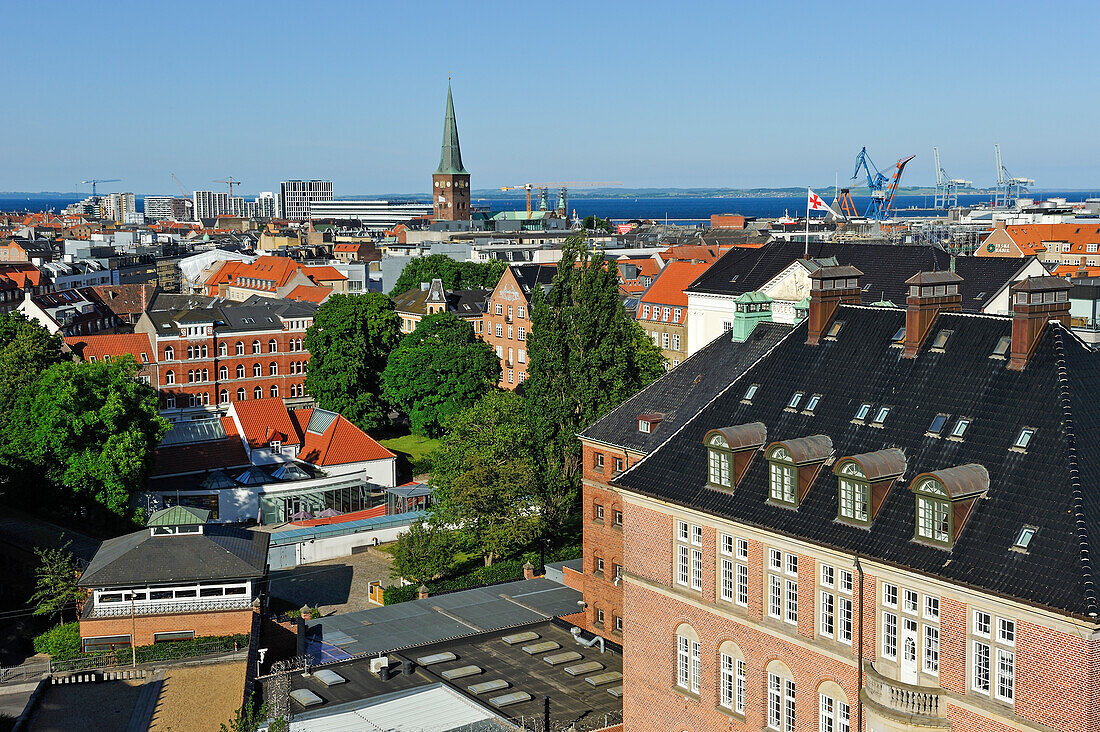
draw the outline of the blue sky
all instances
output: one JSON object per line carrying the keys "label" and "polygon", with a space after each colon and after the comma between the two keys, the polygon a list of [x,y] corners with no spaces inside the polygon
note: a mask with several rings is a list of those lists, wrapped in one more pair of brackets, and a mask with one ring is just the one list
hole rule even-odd
{"label": "blue sky", "polygon": [[1099,2],[943,2],[879,3],[681,2],[315,2],[66,3],[41,1],[4,4],[5,26],[0,190],[73,190],[84,177],[122,178],[109,189],[153,193],[178,192],[168,173],[174,171],[189,192],[232,174],[247,194],[273,189],[286,178],[331,178],[337,194],[427,193],[438,160],[447,75],[452,74],[463,156],[476,188],[556,180],[618,181],[640,187],[827,185],[850,176],[855,154],[865,145],[880,168],[916,152],[903,183],[932,183],[932,146],[938,144],[947,173],[988,186],[994,178],[993,143],[998,141],[1012,174],[1034,177],[1038,187],[1100,187],[1100,97],[1094,86]]}

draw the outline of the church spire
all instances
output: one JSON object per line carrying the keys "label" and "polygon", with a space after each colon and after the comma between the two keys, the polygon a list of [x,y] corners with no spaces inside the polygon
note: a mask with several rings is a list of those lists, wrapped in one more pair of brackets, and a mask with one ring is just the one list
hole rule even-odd
{"label": "church spire", "polygon": [[441,155],[440,162],[435,174],[468,174],[462,164],[458,132],[453,105],[450,82],[448,80],[448,92]]}

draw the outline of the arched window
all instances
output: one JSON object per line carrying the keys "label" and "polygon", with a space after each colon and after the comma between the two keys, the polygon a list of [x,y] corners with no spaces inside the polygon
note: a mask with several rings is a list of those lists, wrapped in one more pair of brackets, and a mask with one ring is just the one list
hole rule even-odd
{"label": "arched window", "polygon": [[259,340],[254,340],[252,344],[252,350],[253,354],[257,354],[261,353],[261,344]]}
{"label": "arched window", "polygon": [[238,401],[242,401],[246,399],[246,390],[243,388],[239,388],[237,391],[237,395],[236,397]]}
{"label": "arched window", "polygon": [[224,365],[219,367],[219,380],[223,381],[228,379],[228,373],[229,375],[228,367]]}
{"label": "arched window", "polygon": [[277,398],[279,395],[278,385],[272,385],[270,388],[270,396],[273,398]]}
{"label": "arched window", "polygon": [[219,344],[219,356],[224,357],[228,356],[228,348],[227,343],[223,342]]}
{"label": "arched window", "polygon": [[219,403],[224,404],[229,403],[229,394],[228,390],[222,389],[219,394]]}
{"label": "arched window", "polygon": [[188,370],[187,375],[187,383],[193,383],[194,381],[194,370]]}
{"label": "arched window", "polygon": [[866,480],[866,476],[858,463],[854,461],[848,461],[840,467],[838,474],[838,509],[840,518],[851,521],[865,523],[869,521],[870,487]]}
{"label": "arched window", "polygon": [[238,341],[235,346],[235,351],[236,355],[244,355],[245,351],[243,341]]}
{"label": "arched window", "polygon": [[697,634],[689,624],[682,624],[676,628],[676,684],[681,688],[697,694],[700,688],[701,658],[700,642]]}
{"label": "arched window", "polygon": [[209,370],[205,368],[203,369],[202,370],[202,381],[205,382],[209,381]]}
{"label": "arched window", "polygon": [[768,458],[770,465],[770,496],[771,500],[791,505],[797,505],[796,482],[797,473],[791,457],[787,450],[781,446],[777,446],[769,453]]}
{"label": "arched window", "polygon": [[850,728],[850,706],[845,693],[840,685],[833,681],[825,681],[818,687],[819,705],[819,729],[840,732],[847,732]]}
{"label": "arched window", "polygon": [[204,405],[208,405],[209,403],[209,392],[203,392],[202,395],[202,404]]}
{"label": "arched window", "polygon": [[171,346],[164,348],[164,357],[166,361],[174,360],[174,350]]}
{"label": "arched window", "polygon": [[780,661],[772,661],[766,667],[767,679],[767,689],[766,722],[769,729],[791,732],[796,729],[796,686],[790,669]]}
{"label": "arched window", "polygon": [[261,399],[263,395],[262,387],[256,386],[253,391],[255,399]]}
{"label": "arched window", "polygon": [[719,702],[721,706],[739,714],[744,714],[746,697],[746,666],[743,654],[737,645],[731,641],[726,641],[719,646]]}
{"label": "arched window", "polygon": [[244,378],[246,374],[245,366],[242,364],[238,364],[236,368],[236,378]]}
{"label": "arched window", "polygon": [[715,433],[708,439],[708,482],[713,486],[725,488],[731,487],[731,455],[728,442],[720,433]]}
{"label": "arched window", "polygon": [[261,367],[259,363],[254,363],[253,365],[252,374],[254,377],[258,377],[262,375],[262,371]]}
{"label": "arched window", "polygon": [[278,366],[276,362],[271,362],[269,365],[269,375],[274,376],[278,374]]}
{"label": "arched window", "polygon": [[168,370],[165,374],[165,384],[170,385],[175,384],[175,376],[174,371]]}
{"label": "arched window", "polygon": [[207,358],[208,356],[208,348],[205,344],[201,346],[201,357],[203,358]]}
{"label": "arched window", "polygon": [[273,353],[277,352],[278,348],[277,340],[273,338],[268,341],[268,352]]}

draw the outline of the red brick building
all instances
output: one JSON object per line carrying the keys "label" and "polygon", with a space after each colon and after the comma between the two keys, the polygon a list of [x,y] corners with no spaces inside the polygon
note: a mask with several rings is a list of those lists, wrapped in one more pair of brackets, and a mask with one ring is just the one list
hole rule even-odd
{"label": "red brick building", "polygon": [[[585,432],[585,597],[590,619],[623,617],[625,730],[908,730],[926,728],[977,730],[1093,730],[1100,724],[1100,623],[1089,546],[1100,523],[1089,498],[1100,476],[1096,438],[1100,417],[1090,389],[1100,369],[1100,357],[1069,331],[1068,282],[1054,277],[1031,278],[1013,286],[1013,316],[1003,317],[961,313],[958,275],[940,272],[911,277],[907,310],[860,306],[859,271],[829,266],[814,273],[809,318],[794,327],[760,324],[753,333],[790,328],[745,366],[720,359],[733,346],[720,339]],[[617,560],[617,510],[621,513],[621,580],[608,583]]]}
{"label": "red brick building", "polygon": [[538,287],[548,288],[556,271],[556,266],[541,264],[509,265],[489,296],[479,333],[484,340],[492,346],[501,362],[501,388],[514,389],[526,380],[528,364],[527,351],[527,336],[533,330],[530,310],[534,289]]}

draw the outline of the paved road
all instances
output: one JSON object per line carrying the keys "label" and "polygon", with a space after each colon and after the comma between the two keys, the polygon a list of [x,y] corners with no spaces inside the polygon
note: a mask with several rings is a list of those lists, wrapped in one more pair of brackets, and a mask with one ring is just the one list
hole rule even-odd
{"label": "paved road", "polygon": [[270,592],[273,598],[289,602],[291,607],[298,608],[305,604],[318,606],[324,615],[351,612],[372,607],[368,600],[368,582],[381,580],[385,586],[393,583],[389,575],[391,561],[389,555],[378,551],[369,551],[347,557],[303,565],[291,569],[272,571]]}

